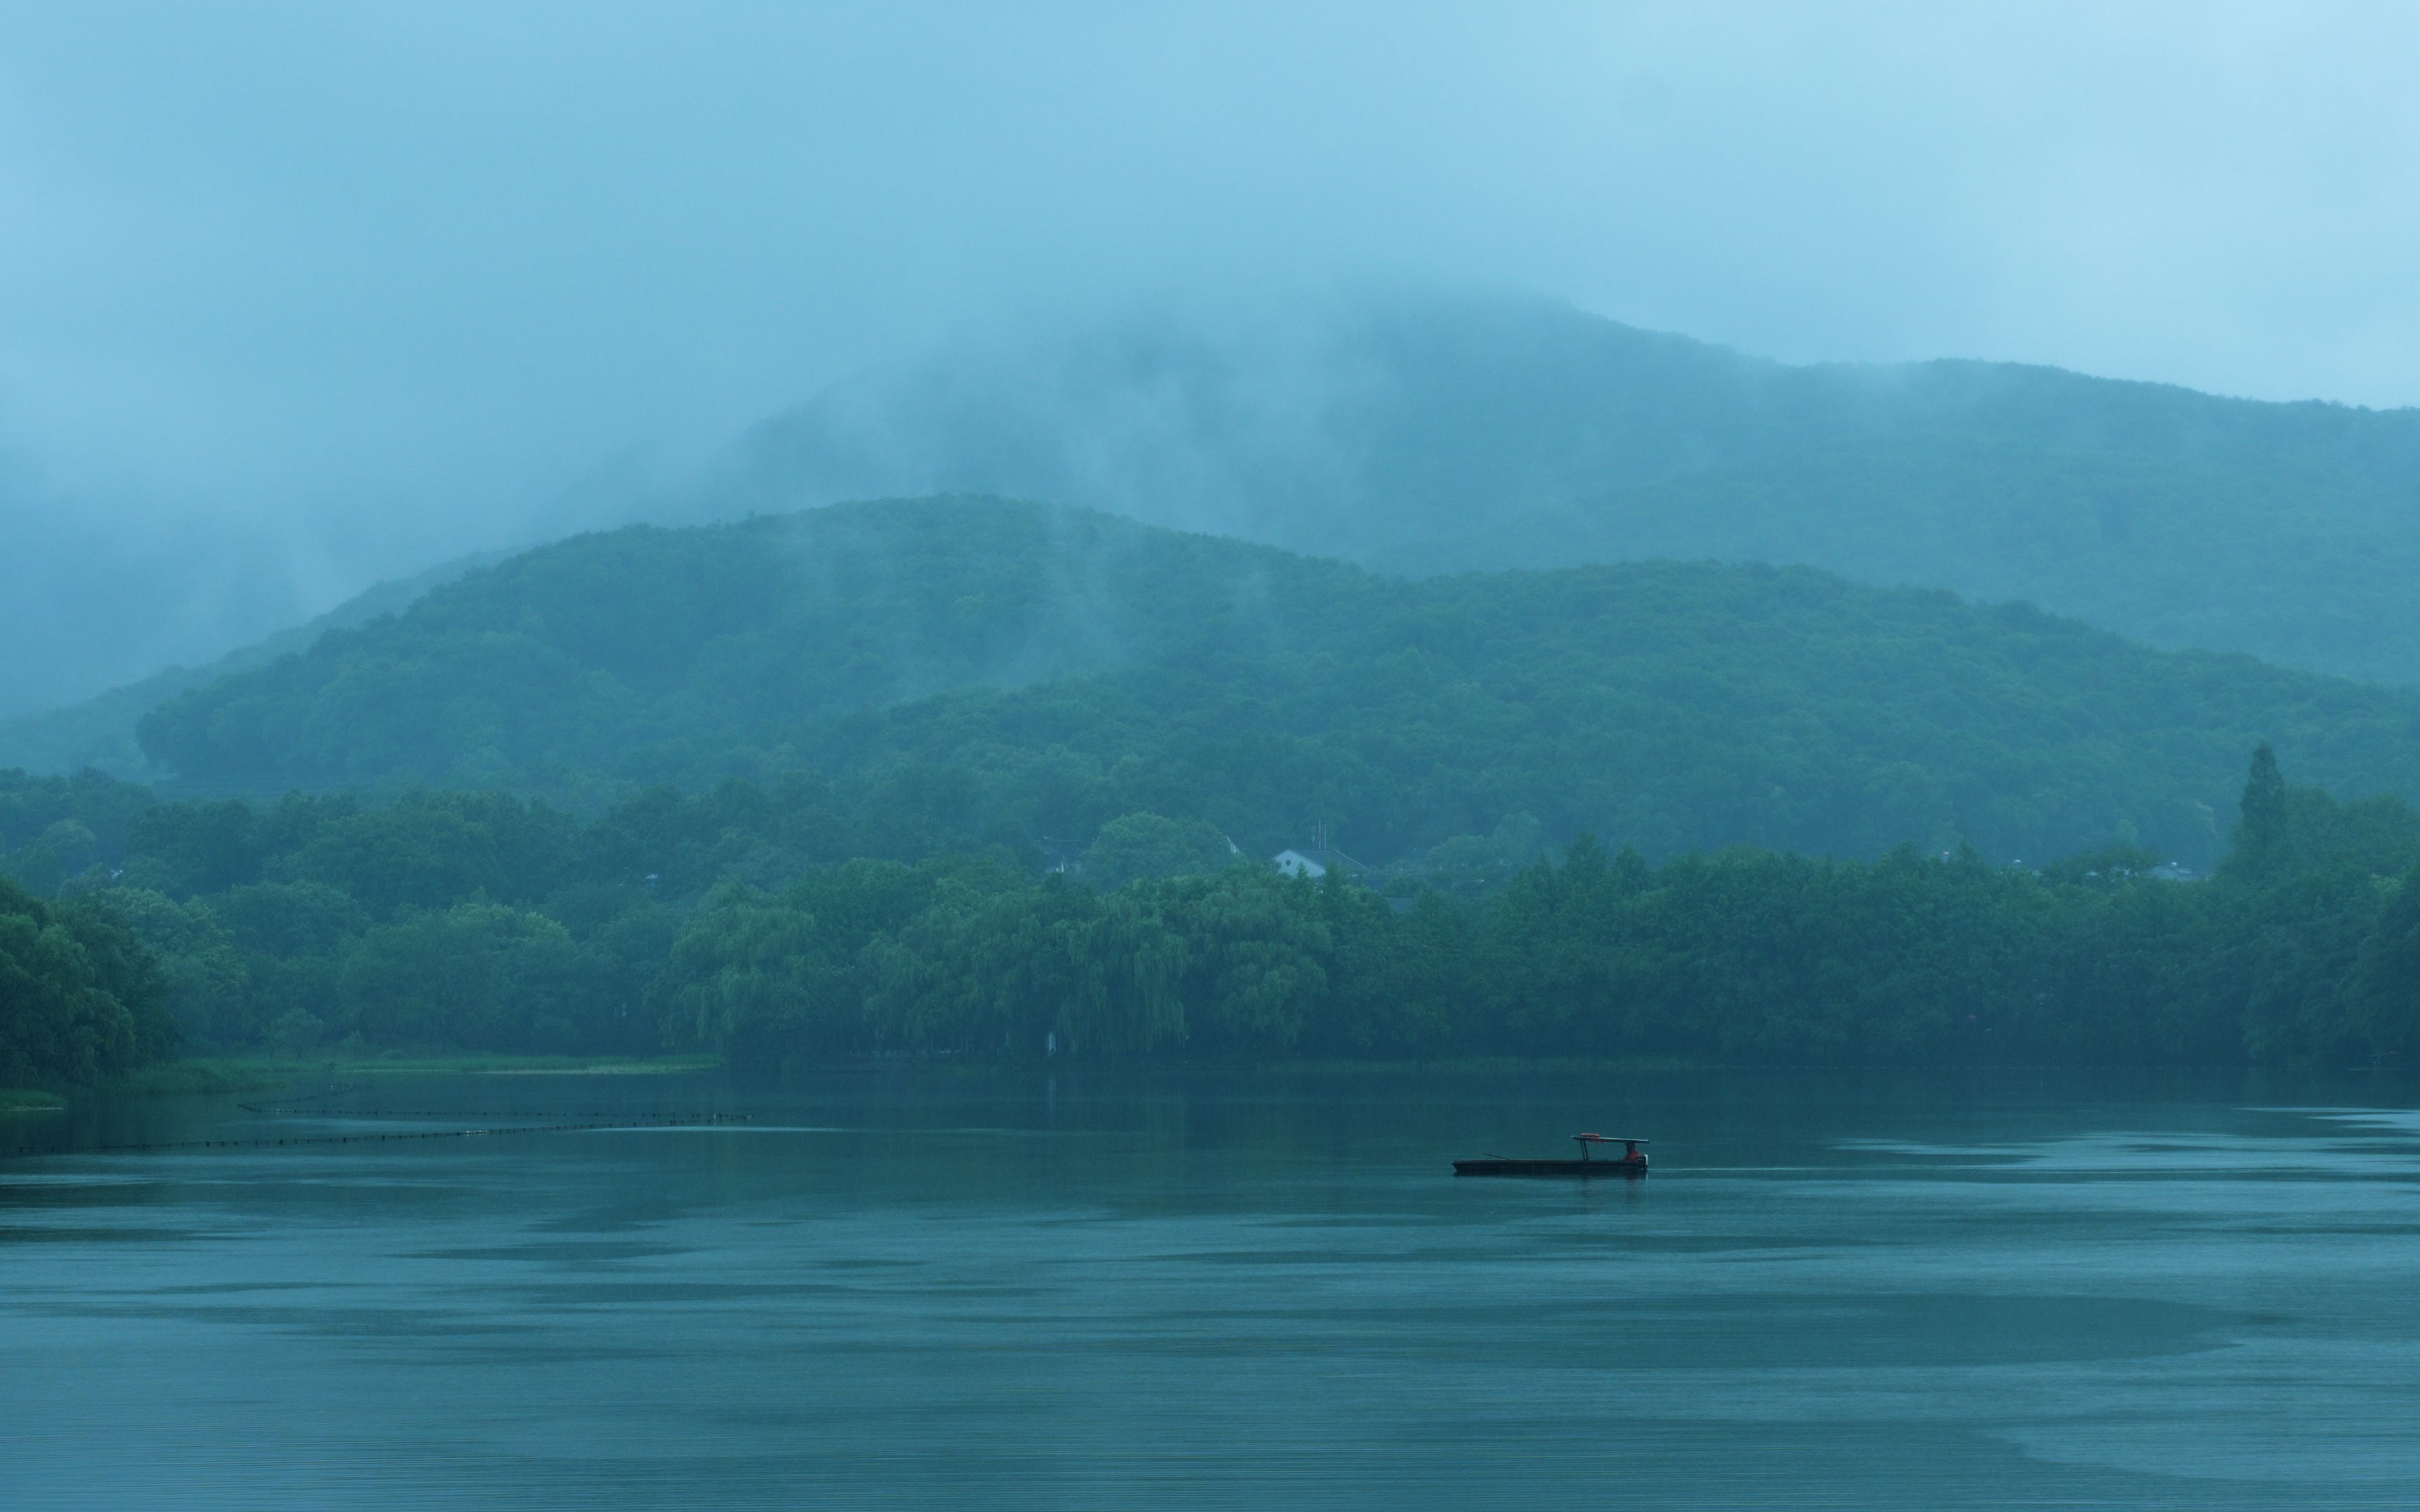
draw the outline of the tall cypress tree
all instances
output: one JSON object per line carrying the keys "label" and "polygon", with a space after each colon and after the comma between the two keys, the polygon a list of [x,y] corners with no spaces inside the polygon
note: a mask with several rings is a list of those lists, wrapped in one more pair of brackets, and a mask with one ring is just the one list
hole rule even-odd
{"label": "tall cypress tree", "polygon": [[2245,871],[2254,877],[2266,874],[2277,862],[2284,845],[2288,824],[2287,787],[2271,747],[2264,741],[2256,748],[2241,802],[2242,818],[2236,837],[2236,852]]}

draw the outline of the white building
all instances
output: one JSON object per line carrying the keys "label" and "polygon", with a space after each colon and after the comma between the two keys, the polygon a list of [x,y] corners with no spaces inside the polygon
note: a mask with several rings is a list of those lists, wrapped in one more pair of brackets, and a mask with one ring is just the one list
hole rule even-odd
{"label": "white building", "polygon": [[1291,877],[1307,877],[1314,879],[1326,876],[1327,868],[1311,856],[1295,849],[1289,848],[1279,853],[1273,859],[1276,868],[1281,874]]}
{"label": "white building", "polygon": [[1339,851],[1328,848],[1315,846],[1300,850],[1290,848],[1280,853],[1271,859],[1280,873],[1292,877],[1322,878],[1332,869],[1349,877],[1368,874],[1372,869]]}

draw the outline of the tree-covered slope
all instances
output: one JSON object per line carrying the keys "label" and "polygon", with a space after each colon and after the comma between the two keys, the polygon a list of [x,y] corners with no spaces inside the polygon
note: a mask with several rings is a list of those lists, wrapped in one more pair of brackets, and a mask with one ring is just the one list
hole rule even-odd
{"label": "tree-covered slope", "polygon": [[1138,810],[1203,818],[1272,849],[1325,825],[1357,856],[1402,857],[1525,815],[1556,838],[1593,831],[1661,855],[1735,842],[1809,854],[1875,854],[1903,841],[1943,849],[1967,839],[1995,859],[2041,858],[2118,840],[2203,865],[2219,853],[2242,751],[2264,737],[2348,792],[2420,794],[2420,698],[2207,654],[2160,654],[2021,606],[1978,609],[1943,594],[1863,589],[1810,570],[1650,563],[1389,584],[1336,619],[1317,649],[1139,668],[1016,690],[970,690],[863,716],[798,747],[824,770],[938,784],[954,773],[984,795],[957,800],[1016,814],[1033,831],[1082,835],[1109,816]]}
{"label": "tree-covered slope", "polygon": [[696,529],[633,528],[563,541],[434,592],[398,616],[323,637],[307,653],[187,694],[146,717],[140,734],[152,759],[192,779],[233,785],[327,785],[399,777],[513,784],[571,768],[693,780],[733,753],[771,748],[801,723],[971,685],[1009,685],[1204,651],[1256,652],[1293,643],[1329,597],[1375,590],[1365,574],[1265,548],[1166,532],[1092,513],[988,501],[936,499],[854,505]]}
{"label": "tree-covered slope", "polygon": [[1418,562],[1438,568],[1547,566],[1579,558],[1671,557],[1805,563],[1880,584],[1952,583],[1969,596],[2038,602],[2163,648],[2233,647],[2282,663],[2387,683],[2412,683],[2420,665],[2420,619],[2381,611],[2420,586],[2420,534],[2402,501],[2337,477],[2306,478],[2257,460],[2155,459],[2023,441],[1935,437],[1836,441],[1680,478],[1643,484],[1495,525],[1481,533],[1418,548]]}
{"label": "tree-covered slope", "polygon": [[1819,565],[1862,581],[2024,600],[2158,645],[2227,650],[2363,679],[2420,684],[2420,623],[2403,611],[2420,579],[2420,411],[2255,402],[2010,363],[1789,364],[1621,326],[1547,301],[1404,298],[1246,316],[1154,316],[948,348],[919,363],[866,374],[758,428],[725,486],[698,494],[697,509],[788,508],[842,498],[949,489],[1039,496],[1416,573],[1680,557]]}
{"label": "tree-covered slope", "polygon": [[1998,859],[2048,856],[2122,839],[2199,863],[2216,856],[2242,751],[2265,737],[2298,769],[2343,793],[2420,795],[2420,698],[2216,656],[2160,654],[2023,607],[1978,609],[1939,593],[1863,589],[1811,570],[1657,563],[1397,581],[1329,563],[1041,505],[933,499],[677,531],[641,529],[564,542],[433,594],[406,612],[164,706],[144,727],[152,755],[198,782],[254,790],[402,779],[579,793],[814,767],[849,802],[933,830],[932,847],[995,829],[1078,840],[1127,811],[1202,820],[1268,850],[1329,825],[1339,844],[1387,860],[1514,823],[1559,839],[1589,830],[1658,855],[1736,842],[1833,855],[1970,841]]}

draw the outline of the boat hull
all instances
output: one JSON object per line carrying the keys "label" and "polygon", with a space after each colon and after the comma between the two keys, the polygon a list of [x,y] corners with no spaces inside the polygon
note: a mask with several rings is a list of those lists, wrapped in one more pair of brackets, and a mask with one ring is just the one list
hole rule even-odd
{"label": "boat hull", "polygon": [[1453,1161],[1454,1171],[1457,1176],[1620,1178],[1643,1178],[1648,1172],[1647,1163],[1612,1160],[1537,1160],[1488,1158]]}

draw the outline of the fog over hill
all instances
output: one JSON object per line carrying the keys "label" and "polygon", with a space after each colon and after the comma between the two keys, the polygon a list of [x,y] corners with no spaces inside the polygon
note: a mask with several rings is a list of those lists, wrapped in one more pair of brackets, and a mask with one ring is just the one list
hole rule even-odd
{"label": "fog over hill", "polygon": [[[2005,369],[1791,367],[1620,329],[1578,311],[1792,362],[2007,359],[2268,398],[2420,403],[2415,112],[2405,70],[2420,21],[2405,8],[2083,7],[1450,6],[504,8],[372,4],[338,8],[19,7],[0,14],[0,175],[13,213],[0,265],[0,639],[33,650],[0,663],[0,718],[213,657],[440,562],[613,526],[958,487],[1055,499],[1404,568],[1713,552],[2039,601],[2166,644],[2217,644],[2365,676],[2413,675],[2380,595],[2405,579],[2409,473],[2313,464],[2314,452],[2406,455],[2402,421],[2242,407]],[[789,406],[727,470],[698,483],[721,447]],[[1978,439],[2056,454],[1974,468]],[[1938,457],[1896,451],[1908,427],[1949,433]],[[2341,598],[2306,587],[2328,563],[2348,568]],[[2289,575],[2274,593],[2241,565],[2275,560]],[[1910,491],[1938,466],[1974,478]]]}
{"label": "fog over hill", "polygon": [[2000,363],[1792,366],[1601,319],[1554,301],[1503,297],[1388,297],[1342,301],[1277,316],[1202,318],[1159,312],[1086,328],[967,343],[844,383],[752,432],[723,482],[690,497],[699,515],[931,491],[997,492],[1089,505],[1178,528],[1221,532],[1409,573],[1671,557],[1817,565],[1869,583],[1945,587],[1984,600],[2024,599],[2165,647],[2228,650],[2373,681],[2420,682],[2420,625],[2400,609],[2420,571],[2420,411],[2246,401]]}
{"label": "fog over hill", "polygon": [[[610,466],[555,501],[530,540],[633,520],[693,523],[868,497],[964,492],[1040,499],[1333,557],[1398,576],[1667,559],[1817,566],[1871,585],[1947,588],[1981,602],[2023,600],[2163,648],[2228,651],[2377,683],[2420,683],[2420,624],[2402,609],[2420,574],[2420,411],[2247,401],[2001,363],[1790,365],[1600,318],[1556,301],[1503,295],[1398,293],[1221,306],[1155,304],[1122,316],[964,337],[862,374],[755,426],[687,484]],[[38,540],[13,565],[31,586],[11,599],[16,614],[77,627],[83,653],[44,670],[52,702],[96,668],[154,666],[204,621],[262,632],[294,619],[292,572],[264,537],[119,533],[102,558],[157,580],[138,620],[102,608],[79,573],[50,569],[69,546]],[[159,699],[123,691],[94,708],[0,729],[0,760],[44,767],[131,750],[132,720]]]}
{"label": "fog over hill", "polygon": [[355,626],[406,609],[431,589],[497,559],[497,552],[455,559],[406,579],[376,584],[330,610],[196,666],[173,665],[76,702],[0,718],[0,766],[47,773],[71,773],[90,768],[130,780],[156,777],[135,738],[136,725],[147,713],[178,695],[310,649],[327,630]]}
{"label": "fog over hill", "polygon": [[[1710,4],[1052,6],[160,5],[0,7],[0,1116],[23,1088],[83,1087],[187,1045],[284,1055],[709,1053],[750,1073],[853,1057],[1126,1057],[1587,1056],[1791,1064],[2411,1066],[2420,1030],[2420,8],[2382,6]],[[178,1427],[103,1390],[94,1421]]]}
{"label": "fog over hill", "polygon": [[[306,617],[291,547],[270,532],[233,522],[94,511],[85,501],[55,492],[30,471],[0,465],[0,638],[12,651],[0,658],[0,720],[86,699],[96,691],[145,678],[174,663],[195,661],[289,628]],[[0,764],[26,758],[6,734],[0,734]]]}

